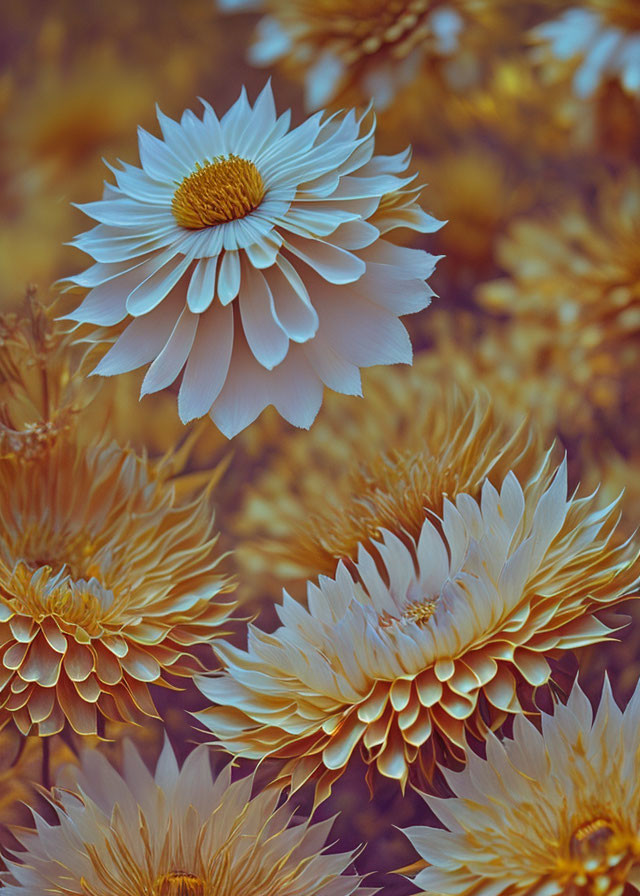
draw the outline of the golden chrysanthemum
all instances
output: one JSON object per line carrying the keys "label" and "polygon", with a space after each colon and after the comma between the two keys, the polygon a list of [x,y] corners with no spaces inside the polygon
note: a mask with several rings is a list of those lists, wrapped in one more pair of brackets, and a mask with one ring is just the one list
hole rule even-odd
{"label": "golden chrysanthemum", "polygon": [[378,538],[382,529],[418,539],[427,510],[440,515],[445,498],[452,500],[463,491],[477,497],[488,475],[501,482],[511,468],[526,481],[543,455],[538,439],[521,414],[516,423],[497,414],[487,394],[477,394],[471,371],[458,378],[453,373],[450,353],[418,354],[412,367],[369,372],[366,403],[349,404],[341,397],[333,396],[311,432],[288,435],[263,472],[252,483],[234,525],[239,540],[237,557],[246,583],[253,574],[262,579],[271,572],[283,579],[315,579],[318,574],[334,574],[339,560],[356,560],[358,545]]}
{"label": "golden chrysanthemum", "polygon": [[312,825],[308,818],[294,819],[290,802],[279,805],[282,787],[271,786],[251,798],[253,780],[251,776],[232,782],[229,764],[214,778],[206,746],[192,751],[180,770],[167,740],[153,776],[130,743],[125,751],[123,776],[119,775],[98,751],[85,751],[81,769],[62,782],[69,788],[56,791],[57,825],[50,825],[39,819],[37,832],[21,830],[17,835],[24,848],[4,876],[6,896],[185,896],[364,896],[370,896],[374,891],[360,887],[361,877],[346,871],[354,859],[351,853],[328,854],[324,852],[333,819]]}
{"label": "golden chrysanthemum", "polygon": [[502,742],[489,734],[486,760],[470,754],[468,767],[459,773],[444,772],[454,795],[453,799],[424,798],[449,830],[418,826],[405,831],[426,865],[414,880],[425,892],[456,896],[473,893],[518,896],[618,896],[640,890],[640,780],[636,771],[640,749],[640,685],[623,713],[619,710],[606,679],[595,718],[589,701],[576,682],[566,705],[556,705],[553,715],[542,715],[542,731],[522,716],[515,720],[513,738]]}
{"label": "golden chrysanthemum", "polygon": [[[509,315],[504,335],[513,367],[539,372],[539,385],[555,408],[561,433],[571,435],[606,429],[609,435],[626,437],[627,421],[640,411],[640,390],[637,372],[640,354],[640,175],[634,171],[624,177],[601,184],[595,209],[573,203],[554,218],[523,219],[514,224],[499,247],[499,258],[509,276],[483,285],[478,291],[478,298],[487,309]],[[514,373],[517,383],[523,378]]]}
{"label": "golden chrysanthemum", "polygon": [[316,775],[318,799],[327,795],[333,781],[342,774],[357,746],[370,767],[405,784],[413,762],[429,777],[435,758],[464,760],[467,734],[483,739],[488,729],[530,707],[537,688],[548,685],[552,672],[548,660],[567,650],[608,639],[617,622],[600,618],[599,612],[634,594],[638,579],[637,550],[630,544],[617,545],[614,538],[618,515],[615,504],[602,509],[593,497],[568,497],[565,461],[548,486],[547,463],[522,486],[511,472],[498,490],[486,479],[479,499],[459,493],[454,503],[445,499],[442,517],[427,516],[417,540],[408,544],[384,529],[374,555],[361,546],[353,573],[341,562],[334,578],[320,577],[318,585],[309,583],[306,608],[285,593],[278,614],[282,625],[269,635],[250,625],[246,651],[221,640],[215,645],[225,670],[212,677],[199,677],[198,686],[215,705],[196,715],[228,750],[255,760],[269,755],[286,761],[283,772],[296,786]]}
{"label": "golden chrysanthemum", "polygon": [[230,587],[216,567],[220,558],[212,532],[212,514],[207,493],[188,503],[176,500],[173,487],[166,480],[162,469],[104,439],[85,449],[72,439],[61,439],[49,451],[31,461],[11,457],[0,462],[0,724],[12,718],[25,735],[35,728],[42,736],[59,732],[67,722],[80,734],[96,733],[98,716],[135,721],[156,713],[148,684],[165,682],[165,675],[190,675],[197,664],[189,655],[192,647],[216,636],[232,607],[217,596]]}

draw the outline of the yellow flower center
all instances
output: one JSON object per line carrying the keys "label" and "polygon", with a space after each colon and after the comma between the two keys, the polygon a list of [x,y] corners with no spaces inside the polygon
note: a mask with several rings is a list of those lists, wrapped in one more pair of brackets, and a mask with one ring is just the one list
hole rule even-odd
{"label": "yellow flower center", "polygon": [[412,621],[420,625],[426,625],[435,612],[437,604],[438,598],[427,598],[421,601],[415,601],[410,603],[405,609],[402,615],[403,620]]}
{"label": "yellow flower center", "polygon": [[422,626],[426,625],[436,611],[438,596],[431,598],[425,598],[420,601],[415,601],[411,602],[407,605],[399,618],[385,611],[384,613],[380,615],[378,620],[381,627],[386,628],[401,622],[413,622]]}
{"label": "yellow flower center", "polygon": [[114,593],[95,579],[74,579],[63,567],[54,576],[50,566],[43,566],[34,570],[22,562],[16,567],[6,590],[9,601],[15,610],[21,614],[30,616],[35,622],[40,623],[47,617],[55,617],[60,621],[82,629],[90,636],[98,636],[102,629],[102,622],[114,602]]}
{"label": "yellow flower center", "polygon": [[624,833],[608,818],[598,817],[578,826],[571,835],[568,846],[569,859],[563,873],[568,873],[570,882],[570,891],[591,896],[622,896],[631,867],[637,862],[639,851],[637,838]]}
{"label": "yellow flower center", "polygon": [[158,878],[154,885],[153,896],[206,896],[206,886],[204,881],[200,877],[184,871],[172,871]]}
{"label": "yellow flower center", "polygon": [[588,870],[596,870],[602,866],[607,867],[608,848],[614,835],[614,831],[609,820],[603,818],[599,818],[583,824],[574,831],[569,844],[569,850],[572,857],[579,861]]}
{"label": "yellow flower center", "polygon": [[242,218],[257,208],[264,197],[265,189],[261,174],[252,162],[231,154],[226,157],[220,156],[203,164],[197,163],[195,171],[182,180],[175,192],[172,201],[172,213],[180,226],[190,229],[200,229]]}

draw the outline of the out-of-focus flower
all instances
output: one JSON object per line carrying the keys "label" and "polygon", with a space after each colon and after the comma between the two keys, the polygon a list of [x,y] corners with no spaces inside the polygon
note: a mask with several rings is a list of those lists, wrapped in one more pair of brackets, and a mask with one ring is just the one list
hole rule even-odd
{"label": "out-of-focus flower", "polygon": [[78,734],[96,733],[99,714],[114,720],[138,721],[156,712],[148,684],[166,682],[166,675],[191,675],[198,666],[191,648],[216,636],[233,605],[218,598],[230,585],[217,569],[219,554],[212,534],[212,514],[206,493],[189,503],[177,501],[160,468],[104,439],[86,448],[72,439],[59,439],[51,449],[29,461],[16,456],[0,462],[0,723],[12,719],[25,735],[34,728],[43,736],[61,731],[67,721]]}
{"label": "out-of-focus flower", "polygon": [[369,896],[373,891],[359,887],[361,877],[345,872],[354,857],[350,853],[324,854],[324,850],[333,819],[313,825],[308,819],[292,820],[292,807],[288,802],[278,807],[281,788],[273,785],[251,798],[253,778],[249,776],[232,783],[229,764],[214,778],[206,746],[193,750],[180,770],[168,741],[152,776],[131,744],[125,751],[123,776],[119,775],[102,755],[93,750],[84,753],[81,770],[73,771],[64,789],[56,791],[57,824],[49,825],[39,819],[37,831],[21,831],[17,834],[25,850],[15,854],[20,862],[9,862],[10,873],[4,874],[6,896],[45,896],[143,894],[151,896],[252,896],[272,892],[282,896],[348,896],[353,893]]}
{"label": "out-of-focus flower", "polygon": [[628,885],[640,890],[640,786],[636,770],[640,745],[640,685],[623,713],[619,710],[606,679],[595,719],[590,703],[576,682],[566,705],[556,705],[553,716],[542,715],[542,733],[522,715],[515,720],[513,739],[500,742],[493,734],[489,734],[486,760],[470,754],[468,766],[460,773],[445,772],[455,799],[424,798],[449,830],[418,826],[405,831],[427,866],[416,877],[414,882],[426,892],[452,896],[473,891],[500,894],[602,894],[608,896],[625,892]]}
{"label": "out-of-focus flower", "polygon": [[282,774],[291,777],[294,788],[314,774],[319,798],[326,796],[333,781],[343,773],[355,748],[359,746],[365,761],[386,776],[406,782],[413,762],[430,777],[435,758],[464,760],[467,734],[479,738],[510,715],[525,711],[538,688],[548,683],[552,672],[547,657],[608,638],[616,622],[600,620],[598,611],[615,605],[634,592],[638,576],[637,553],[630,544],[616,545],[613,538],[617,521],[617,506],[599,507],[593,498],[567,497],[566,467],[564,461],[547,489],[546,464],[523,488],[511,472],[498,491],[486,480],[479,502],[464,494],[444,503],[442,518],[426,518],[417,541],[409,545],[383,529],[375,557],[361,546],[353,574],[340,562],[335,578],[320,577],[318,585],[309,583],[306,608],[285,594],[278,612],[282,625],[269,635],[250,625],[246,652],[220,640],[216,647],[226,670],[213,677],[198,677],[198,686],[216,705],[196,715],[228,750],[255,759],[270,756],[286,760]]}
{"label": "out-of-focus flower", "polygon": [[164,140],[139,130],[141,168],[113,169],[118,186],[106,186],[104,199],[81,207],[100,224],[74,241],[97,262],[70,282],[91,290],[71,318],[105,328],[131,321],[95,370],[107,376],[150,364],[142,386],[142,394],[166,388],[183,372],[177,405],[184,422],[208,414],[229,438],[243,429],[270,403],[293,424],[309,428],[321,404],[324,385],[347,394],[360,394],[360,366],[411,362],[411,344],[399,317],[427,307],[433,294],[425,282],[437,260],[425,251],[398,247],[385,237],[399,226],[429,233],[441,225],[416,204],[420,191],[405,174],[409,155],[374,156],[374,124],[361,134],[365,119],[351,112],[340,118],[317,115],[290,131],[290,113],[277,117],[269,83],[251,108],[244,92],[221,120],[207,103],[202,121],[188,110],[179,124],[158,112]]}
{"label": "out-of-focus flower", "polygon": [[81,373],[82,355],[69,333],[52,321],[50,316],[36,298],[35,293],[31,290],[27,295],[24,309],[18,312],[0,315],[0,459],[19,456],[25,460],[44,452],[73,425],[79,412],[90,403],[96,392],[96,385],[88,382]]}
{"label": "out-of-focus flower", "polygon": [[348,404],[340,396],[332,396],[310,434],[296,432],[284,439],[272,461],[252,484],[234,523],[244,585],[254,576],[263,590],[270,574],[281,584],[283,579],[314,580],[319,574],[334,575],[339,560],[356,560],[359,544],[375,542],[383,528],[400,537],[418,538],[427,512],[441,515],[444,499],[454,500],[462,491],[477,498],[487,477],[500,484],[511,469],[526,481],[544,456],[539,444],[522,413],[517,421],[499,417],[486,394],[475,394],[473,375],[457,378],[452,371],[452,354],[432,352],[417,356],[413,367],[370,372],[366,402]]}
{"label": "out-of-focus flower", "polygon": [[[626,438],[626,421],[640,412],[640,389],[637,375],[640,353],[640,174],[633,172],[623,178],[605,182],[599,191],[595,209],[571,202],[556,218],[523,219],[515,223],[498,248],[499,259],[510,276],[481,286],[477,296],[485,308],[509,315],[503,339],[513,347],[510,351],[497,345],[496,351],[508,356],[515,368],[538,368],[538,386],[546,395],[545,401],[556,410],[560,432],[569,436],[606,430],[608,437]],[[514,381],[519,388],[522,377],[516,373]]]}
{"label": "out-of-focus flower", "polygon": [[[519,179],[512,166],[505,165],[504,151],[489,148],[483,139],[473,139],[471,135],[462,148],[452,151],[451,147],[436,154],[417,157],[416,163],[422,177],[432,185],[430,198],[435,213],[448,221],[447,226],[435,237],[435,243],[445,256],[438,270],[439,276],[464,284],[477,283],[478,276],[485,278],[491,275],[495,267],[495,242],[513,218],[527,211],[533,203],[535,194],[531,185]],[[441,294],[449,296],[449,291],[441,290]]]}
{"label": "out-of-focus flower", "polygon": [[0,731],[0,827],[16,823],[25,819],[22,803],[28,801],[33,795],[33,782],[39,780],[41,760],[41,746],[35,737],[24,740],[16,729],[7,726]]}
{"label": "out-of-focus flower", "polygon": [[269,66],[282,59],[295,73],[304,72],[305,101],[308,109],[314,110],[330,104],[348,88],[356,84],[361,97],[372,98],[380,109],[388,106],[400,89],[418,77],[425,58],[443,60],[455,54],[472,3],[441,0],[361,0],[356,4],[343,0],[266,0],[248,3],[244,0],[217,0],[223,10],[259,9],[267,14],[259,22],[249,59],[254,65]]}
{"label": "out-of-focus flower", "polygon": [[[0,732],[0,846],[7,849],[15,845],[9,829],[15,825],[28,823],[30,818],[30,807],[36,808],[39,798],[34,785],[43,783],[42,774],[56,773],[63,766],[74,760],[74,754],[60,738],[52,742],[33,737],[25,738],[12,726],[6,726]],[[43,750],[50,750],[47,759],[43,762]],[[0,855],[0,869],[4,868],[3,859]]]}
{"label": "out-of-focus flower", "polygon": [[573,83],[576,94],[584,98],[591,97],[607,79],[618,78],[625,90],[640,97],[640,8],[635,0],[587,0],[581,5],[563,12],[558,18],[536,27],[533,32],[534,39],[542,43],[542,52],[537,53],[543,62],[549,62],[548,57],[561,63],[567,61],[577,62]]}

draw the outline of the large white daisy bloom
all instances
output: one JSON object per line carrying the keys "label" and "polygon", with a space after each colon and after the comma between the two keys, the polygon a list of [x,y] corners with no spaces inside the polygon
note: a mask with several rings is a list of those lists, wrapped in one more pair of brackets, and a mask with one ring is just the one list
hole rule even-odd
{"label": "large white daisy bloom", "polygon": [[113,170],[117,186],[107,185],[102,200],[81,205],[82,210],[100,223],[73,241],[97,263],[69,281],[90,291],[71,319],[105,328],[128,323],[94,372],[110,376],[149,364],[141,394],[166,389],[182,374],[178,403],[183,422],[208,414],[228,438],[245,428],[270,403],[295,426],[310,427],[322,402],[323,385],[347,394],[361,394],[359,367],[412,362],[411,344],[399,316],[426,308],[433,293],[425,282],[438,260],[423,250],[398,247],[386,238],[398,226],[429,233],[442,225],[417,206],[419,191],[406,174],[410,151],[393,156],[373,156],[375,122],[368,113],[325,117],[320,112],[292,130],[289,111],[278,117],[269,83],[251,107],[245,91],[221,119],[205,101],[202,121],[188,109],[178,124],[158,111],[163,140],[139,129],[140,168],[126,164]]}
{"label": "large white daisy bloom", "polygon": [[553,715],[542,716],[542,732],[522,715],[515,720],[512,740],[499,741],[492,733],[488,737],[486,760],[471,753],[467,768],[460,773],[444,772],[455,799],[424,798],[449,830],[418,826],[405,831],[427,866],[414,879],[423,891],[451,896],[504,896],[619,896],[640,890],[640,779],[637,772],[640,753],[640,685],[623,713],[619,710],[606,680],[595,719],[589,701],[576,682],[565,706],[557,706]]}
{"label": "large white daisy bloom", "polygon": [[537,27],[534,31],[534,37],[543,43],[552,56],[559,60],[579,59],[573,82],[576,95],[585,98],[592,96],[606,78],[619,78],[622,85],[627,92],[640,96],[640,5],[633,0],[591,0],[592,9],[582,7],[569,9],[556,19]]}

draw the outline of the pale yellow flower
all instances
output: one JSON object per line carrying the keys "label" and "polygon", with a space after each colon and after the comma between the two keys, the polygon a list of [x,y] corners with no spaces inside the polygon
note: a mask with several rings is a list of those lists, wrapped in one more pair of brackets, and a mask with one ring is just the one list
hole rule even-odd
{"label": "pale yellow flower", "polygon": [[615,896],[640,889],[640,781],[637,770],[640,747],[640,686],[622,713],[618,708],[606,679],[595,719],[589,701],[576,682],[566,705],[556,705],[553,715],[542,715],[542,731],[522,716],[515,719],[513,737],[502,742],[489,734],[486,760],[472,753],[466,768],[458,773],[444,772],[455,797],[451,799],[424,798],[448,830],[417,826],[405,831],[427,866],[416,877],[414,882],[426,892],[452,896],[474,893],[521,896],[542,893],[552,896]]}
{"label": "pale yellow flower", "polygon": [[430,776],[435,758],[464,760],[467,733],[482,739],[489,728],[527,708],[536,689],[550,682],[549,656],[608,638],[615,623],[599,619],[598,611],[615,605],[635,592],[638,574],[637,553],[631,545],[615,545],[616,506],[601,508],[592,497],[567,496],[566,465],[562,463],[549,486],[546,464],[522,486],[511,472],[497,489],[486,479],[479,499],[459,493],[454,502],[445,500],[441,519],[429,513],[416,541],[382,530],[375,554],[361,546],[354,565],[339,564],[335,577],[308,584],[306,608],[286,594],[278,611],[281,625],[270,635],[250,625],[247,650],[216,642],[225,670],[212,677],[199,677],[198,686],[214,705],[197,715],[225,748],[254,760],[269,756],[285,760],[284,771],[296,787],[310,776],[318,777],[318,798],[326,796],[333,781],[343,773],[356,747],[370,767],[404,784],[414,763]]}
{"label": "pale yellow flower", "polygon": [[544,216],[516,221],[498,248],[499,259],[509,276],[481,286],[477,296],[486,309],[509,315],[502,339],[495,346],[497,363],[511,365],[512,371],[502,379],[518,385],[530,375],[537,376],[538,388],[556,415],[561,434],[571,436],[606,430],[609,437],[626,439],[627,421],[640,410],[640,390],[637,373],[640,355],[640,174],[634,170],[625,176],[604,182],[599,188],[595,210],[574,201],[565,205],[557,216]]}

